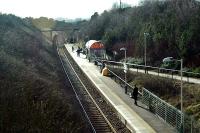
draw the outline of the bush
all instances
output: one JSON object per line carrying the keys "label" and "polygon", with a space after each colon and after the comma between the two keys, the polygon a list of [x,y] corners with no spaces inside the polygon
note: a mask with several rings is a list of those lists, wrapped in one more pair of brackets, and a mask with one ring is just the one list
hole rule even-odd
{"label": "bush", "polygon": [[35,31],[37,31],[33,26],[25,24],[22,19],[16,17],[11,15],[0,15],[0,42],[0,112],[0,132],[4,133],[17,132],[46,132],[50,133],[61,132],[79,132],[86,129],[86,127],[81,114],[76,106],[75,97],[70,97],[70,100],[67,100],[69,88],[64,92],[64,87],[65,79],[62,73],[59,62],[50,44],[49,44],[42,38],[42,34]]}
{"label": "bush", "polygon": [[144,64],[143,60],[140,58],[129,58],[131,57],[127,58],[127,62],[132,64],[136,64],[140,65]]}

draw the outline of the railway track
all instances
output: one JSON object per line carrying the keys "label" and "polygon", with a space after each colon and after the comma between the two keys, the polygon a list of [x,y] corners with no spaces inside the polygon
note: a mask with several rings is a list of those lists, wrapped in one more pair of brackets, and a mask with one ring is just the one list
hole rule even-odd
{"label": "railway track", "polygon": [[116,132],[112,125],[101,110],[100,108],[91,95],[87,88],[83,83],[74,69],[68,58],[63,50],[64,49],[58,49],[57,47],[57,50],[62,66],[65,73],[69,81],[79,103],[91,128],[90,128],[92,132],[97,133],[116,133]]}

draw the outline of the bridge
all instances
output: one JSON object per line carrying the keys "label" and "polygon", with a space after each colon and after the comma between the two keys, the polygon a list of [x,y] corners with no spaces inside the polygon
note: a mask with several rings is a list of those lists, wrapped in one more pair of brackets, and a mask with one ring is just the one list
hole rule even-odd
{"label": "bridge", "polygon": [[[53,42],[54,38],[56,37],[58,32],[63,32],[64,33],[66,31],[73,30],[74,31],[78,31],[79,29],[80,28],[76,27],[71,28],[73,27],[70,27],[66,28],[56,28],[48,29],[50,28],[42,29],[41,28],[40,32],[44,33],[45,36]],[[49,32],[50,35],[46,35],[46,32],[48,34]]]}
{"label": "bridge", "polygon": [[73,27],[75,28],[68,27],[70,28],[60,28],[46,29],[39,30],[42,32],[51,32],[56,31],[54,32],[59,31],[66,31],[71,30],[76,31],[80,29],[77,27]]}

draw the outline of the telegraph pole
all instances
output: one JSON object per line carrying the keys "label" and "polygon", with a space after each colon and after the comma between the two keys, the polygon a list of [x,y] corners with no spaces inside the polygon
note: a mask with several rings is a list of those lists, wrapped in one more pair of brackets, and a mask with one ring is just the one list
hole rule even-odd
{"label": "telegraph pole", "polygon": [[150,34],[146,32],[144,34],[144,56],[145,70],[145,74],[147,72],[146,69],[147,63],[146,58],[146,54],[147,40],[147,36]]}

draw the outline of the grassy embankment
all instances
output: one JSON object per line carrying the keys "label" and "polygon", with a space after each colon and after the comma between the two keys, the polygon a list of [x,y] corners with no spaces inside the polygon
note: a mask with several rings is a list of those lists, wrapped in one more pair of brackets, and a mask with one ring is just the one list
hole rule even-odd
{"label": "grassy embankment", "polygon": [[0,132],[53,132],[80,132],[86,129],[79,109],[68,84],[64,84],[65,80],[59,61],[56,54],[51,45],[46,42],[42,37],[42,35],[35,27],[29,19],[23,19],[10,15],[5,15],[1,14],[0,17]]}
{"label": "grassy embankment", "polygon": [[[171,79],[170,78],[168,79],[152,75],[140,74],[141,73],[131,72],[129,71],[127,75],[127,79],[128,83],[134,86],[136,83],[139,88],[143,87],[147,89],[164,100],[177,108],[181,109],[180,108],[180,81]],[[184,82],[183,85],[183,101],[184,111],[189,114],[193,116],[199,123],[200,121],[200,96],[199,98],[200,92],[200,85],[198,84],[193,84]],[[123,70],[116,69],[113,71],[117,73],[117,75],[121,75],[122,80],[124,78],[124,74]]]}

